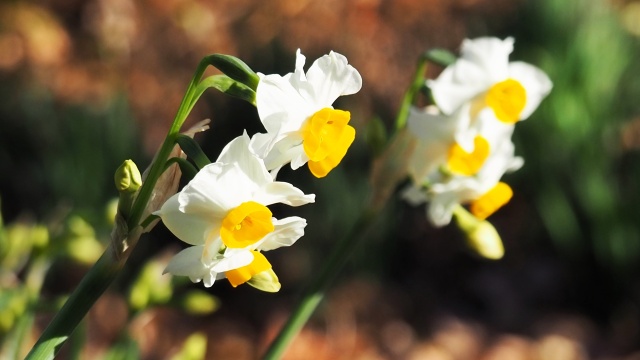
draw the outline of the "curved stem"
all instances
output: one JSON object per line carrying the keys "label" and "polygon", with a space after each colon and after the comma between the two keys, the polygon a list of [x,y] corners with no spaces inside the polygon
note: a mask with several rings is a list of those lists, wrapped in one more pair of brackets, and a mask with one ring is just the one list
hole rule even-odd
{"label": "curved stem", "polygon": [[126,257],[118,258],[114,248],[110,245],[101,257],[86,275],[57,314],[49,325],[44,331],[25,359],[53,359],[55,355],[98,298],[99,298],[116,276],[124,264]]}
{"label": "curved stem", "polygon": [[351,230],[334,248],[317,278],[311,284],[307,289],[298,305],[278,335],[271,344],[264,356],[263,359],[268,360],[280,359],[293,339],[299,332],[323,299],[327,290],[333,281],[337,274],[341,271],[345,264],[366,234],[373,222],[378,212],[374,210],[369,210],[363,212]]}
{"label": "curved stem", "polygon": [[156,183],[158,179],[162,174],[165,168],[164,165],[168,158],[176,142],[176,138],[188,114],[192,108],[195,101],[201,93],[196,96],[195,91],[202,77],[207,66],[210,64],[212,55],[203,58],[200,62],[183,98],[175,118],[169,131],[150,168],[147,176],[140,190],[132,208],[130,216],[127,221],[129,229],[135,228],[139,223],[145,208],[151,196]]}
{"label": "curved stem", "polygon": [[[95,263],[45,330],[27,356],[27,359],[53,359],[60,348],[67,340],[92,306],[114,280],[124,265],[140,234],[140,225],[141,218],[153,192],[155,185],[165,169],[165,164],[174,146],[181,127],[186,119],[195,99],[194,92],[203,75],[206,68],[211,63],[211,56],[207,56],[201,60],[190,83],[169,131],[153,163],[133,205],[125,226],[117,224],[112,236],[112,240],[100,259]],[[120,246],[122,241],[131,247],[128,251]]]}
{"label": "curved stem", "polygon": [[403,98],[400,109],[397,115],[395,123],[395,129],[396,131],[400,130],[406,126],[408,116],[410,107],[414,102],[416,97],[420,90],[425,84],[424,75],[427,68],[427,57],[423,54],[419,59],[415,74],[414,75],[413,80],[410,86],[407,90]]}

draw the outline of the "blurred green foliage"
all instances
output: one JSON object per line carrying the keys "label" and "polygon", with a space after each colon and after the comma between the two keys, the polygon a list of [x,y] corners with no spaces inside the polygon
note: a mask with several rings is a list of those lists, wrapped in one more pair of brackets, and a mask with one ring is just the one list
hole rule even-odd
{"label": "blurred green foliage", "polygon": [[640,47],[637,38],[633,38],[621,25],[618,12],[608,2],[588,0],[567,1],[542,0],[528,2],[516,27],[516,58],[523,58],[541,67],[555,83],[552,92],[528,122],[520,124],[516,132],[518,152],[525,157],[526,165],[516,176],[537,207],[540,218],[556,248],[570,258],[594,256],[601,265],[619,274],[636,270],[640,252],[640,214],[634,208],[639,199],[640,169],[638,151],[622,147],[621,140],[624,128],[638,113],[640,69],[636,61]]}

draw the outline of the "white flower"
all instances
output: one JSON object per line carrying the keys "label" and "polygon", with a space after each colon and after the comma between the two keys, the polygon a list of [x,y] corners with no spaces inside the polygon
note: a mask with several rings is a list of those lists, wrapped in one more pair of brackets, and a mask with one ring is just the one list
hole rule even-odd
{"label": "white flower", "polygon": [[[489,117],[479,118],[474,128],[470,128],[463,113],[466,109],[466,105],[449,116],[444,115],[434,106],[429,106],[424,109],[410,108],[407,125],[409,131],[416,139],[416,145],[409,161],[409,174],[417,185],[433,181],[431,178],[434,173],[440,174],[440,170],[460,175],[473,175],[477,173],[491,153],[496,149],[498,144],[511,137],[514,127],[503,123]],[[464,147],[463,143],[470,143],[471,146]]]}
{"label": "white flower", "polygon": [[181,192],[169,198],[156,215],[160,216],[167,228],[183,241],[192,245],[179,253],[169,263],[165,271],[176,275],[187,276],[194,282],[202,280],[207,287],[211,286],[217,278],[223,277],[225,272],[254,264],[257,250],[265,251],[292,244],[303,235],[307,220],[297,217],[290,217],[277,220],[266,206],[275,203],[297,206],[313,202],[316,195],[305,195],[302,191],[288,183],[274,181],[261,160],[248,149],[249,139],[246,133],[231,141],[224,149],[217,161],[204,167],[184,188]]}
{"label": "white flower", "polygon": [[[530,116],[551,89],[552,83],[546,74],[539,69],[523,62],[509,62],[508,58],[513,49],[513,37],[503,40],[488,37],[473,40],[465,39],[462,44],[460,58],[453,64],[445,69],[436,80],[427,81],[436,104],[444,114],[450,115],[466,106],[464,114],[467,118],[463,122],[473,127],[475,118],[487,116],[493,117],[507,124],[513,124]],[[466,142],[459,140],[465,149],[470,146],[468,137]]]}
{"label": "white flower", "polygon": [[[457,175],[439,171],[432,172],[423,183],[414,184],[403,193],[403,197],[412,204],[418,204],[429,201],[427,208],[427,218],[436,226],[444,226],[450,222],[455,207],[460,204],[472,203],[472,213],[480,218],[485,218],[511,198],[511,189],[505,184],[498,181],[507,172],[515,171],[523,165],[523,159],[514,155],[514,146],[509,137],[505,137],[498,141],[494,142],[492,151],[483,162],[478,172],[472,175]],[[427,188],[423,188],[423,184],[427,184]],[[482,202],[474,204],[477,200]],[[483,198],[484,194],[489,196]],[[477,210],[475,212],[473,204]]]}
{"label": "white flower", "polygon": [[349,65],[346,57],[333,51],[315,61],[306,73],[303,69],[305,58],[298,49],[296,60],[295,71],[284,76],[259,74],[260,78],[256,93],[256,104],[259,116],[267,132],[266,134],[255,134],[252,139],[251,146],[254,152],[264,159],[267,169],[273,170],[274,176],[281,167],[290,162],[294,170],[308,162],[311,172],[318,177],[323,177],[341,161],[355,137],[355,129],[347,124],[350,119],[350,112],[333,109],[332,104],[339,96],[353,94],[359,91],[362,85],[362,78],[356,69]]}

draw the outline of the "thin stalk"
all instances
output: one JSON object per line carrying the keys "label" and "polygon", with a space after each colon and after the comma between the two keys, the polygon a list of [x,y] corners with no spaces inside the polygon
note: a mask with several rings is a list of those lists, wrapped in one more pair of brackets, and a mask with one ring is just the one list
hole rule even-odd
{"label": "thin stalk", "polygon": [[37,342],[27,356],[26,359],[53,359],[55,355],[85,315],[117,275],[123,266],[125,258],[119,258],[116,254],[115,249],[110,245],[102,256],[85,276],[77,287],[46,329],[44,331]]}
{"label": "thin stalk", "polygon": [[[31,350],[26,359],[52,359],[93,305],[113,281],[123,267],[131,251],[123,251],[117,242],[121,240],[116,234],[101,257],[85,276],[58,313],[47,327]],[[130,215],[126,220],[128,232],[134,237],[140,236],[133,233],[140,223],[142,215],[153,192],[154,187],[165,168],[165,164],[174,146],[181,127],[186,119],[196,97],[194,91],[203,75],[206,68],[211,63],[211,56],[207,56],[201,60],[183,98],[173,123],[155,159],[132,207]],[[130,246],[134,247],[137,239],[131,239]]]}
{"label": "thin stalk", "polygon": [[153,163],[133,205],[130,216],[127,222],[128,228],[132,229],[138,226],[145,208],[151,196],[156,183],[158,179],[162,174],[165,168],[164,165],[168,158],[176,142],[176,138],[181,128],[197,97],[194,93],[196,88],[202,77],[206,68],[210,63],[211,56],[207,56],[201,60],[183,98],[178,111],[170,129]]}
{"label": "thin stalk", "polygon": [[271,344],[263,358],[265,360],[271,360],[280,359],[293,339],[299,332],[314,312],[320,303],[324,298],[329,287],[337,275],[342,269],[358,245],[365,236],[373,222],[378,212],[374,210],[369,210],[363,212],[347,236],[343,237],[333,250],[317,278],[311,284],[307,289],[298,305],[278,335]]}
{"label": "thin stalk", "polygon": [[18,318],[15,326],[9,335],[4,339],[3,343],[2,353],[6,355],[8,359],[21,359],[21,352],[24,341],[32,328],[34,320],[35,305],[36,305],[46,273],[49,268],[51,263],[50,259],[44,256],[38,256],[31,264],[28,269],[25,282],[27,294],[27,300],[28,306],[26,311]]}
{"label": "thin stalk", "polygon": [[400,109],[398,112],[395,123],[395,130],[398,131],[405,127],[411,105],[415,102],[416,97],[420,90],[424,85],[425,82],[424,77],[427,67],[428,62],[427,57],[424,55],[419,58],[417,67],[411,84],[407,90],[403,98]]}

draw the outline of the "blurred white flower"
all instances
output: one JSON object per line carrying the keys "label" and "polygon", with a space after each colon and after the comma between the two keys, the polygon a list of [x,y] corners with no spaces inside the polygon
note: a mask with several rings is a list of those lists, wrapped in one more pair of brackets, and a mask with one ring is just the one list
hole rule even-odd
{"label": "blurred white flower", "polygon": [[[479,131],[475,120],[484,117],[492,117],[506,124],[514,124],[529,117],[552,88],[552,83],[546,74],[536,67],[523,62],[509,62],[508,58],[513,49],[514,38],[502,39],[485,37],[472,40],[464,40],[461,47],[461,56],[455,63],[445,69],[437,79],[427,81],[435,102],[444,115],[451,115],[461,110],[461,126]],[[457,139],[461,146],[468,150],[473,148],[472,140],[476,135],[472,132],[466,137]]]}
{"label": "blurred white flower", "polygon": [[[187,276],[194,282],[203,281],[208,288],[218,278],[224,277],[224,273],[249,266],[248,273],[264,271],[264,261],[257,261],[256,251],[264,251],[291,245],[304,234],[306,220],[298,217],[289,217],[277,220],[266,206],[277,202],[297,207],[314,201],[315,195],[307,195],[289,183],[274,181],[261,160],[249,150],[249,138],[246,133],[230,142],[223,150],[217,161],[204,167],[181,191],[170,198],[155,214],[159,216],[170,231],[183,241],[193,246],[184,249],[171,260],[165,271],[176,275]],[[240,285],[232,281],[233,286]]]}
{"label": "blurred white flower", "polygon": [[505,173],[516,170],[524,164],[522,159],[514,155],[514,146],[511,140],[513,126],[506,126],[492,118],[483,118],[478,120],[480,132],[475,135],[473,150],[468,152],[455,141],[457,136],[465,136],[464,131],[472,131],[460,126],[460,113],[456,112],[451,116],[445,116],[431,106],[424,110],[412,109],[408,121],[408,129],[417,139],[416,147],[409,161],[409,171],[414,184],[402,194],[406,200],[413,204],[428,202],[427,213],[429,219],[436,227],[449,224],[455,205],[474,203],[472,213],[480,218],[485,218],[507,202],[511,196],[511,192],[500,185],[499,190],[491,192]]}
{"label": "blurred white flower", "polygon": [[251,146],[254,152],[264,159],[267,169],[272,170],[274,177],[282,166],[290,162],[292,169],[296,169],[307,163],[311,172],[317,177],[324,177],[342,160],[355,137],[355,129],[349,125],[350,112],[333,109],[332,104],[339,96],[353,94],[359,91],[362,85],[362,78],[356,69],[349,65],[346,57],[333,51],[316,60],[305,74],[303,69],[305,58],[298,49],[296,60],[295,71],[284,76],[259,74],[260,78],[256,93],[256,103],[259,116],[267,132],[253,135]]}

